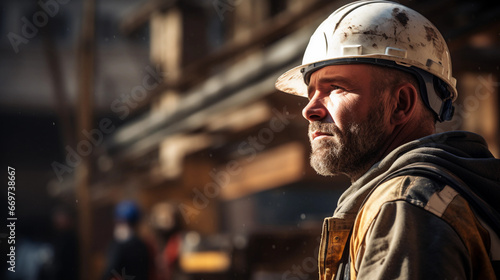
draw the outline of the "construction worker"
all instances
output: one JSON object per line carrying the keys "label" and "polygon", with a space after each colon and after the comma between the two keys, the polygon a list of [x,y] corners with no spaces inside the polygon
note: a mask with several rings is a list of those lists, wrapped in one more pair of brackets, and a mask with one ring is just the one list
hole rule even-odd
{"label": "construction worker", "polygon": [[115,210],[115,216],[114,239],[110,246],[106,266],[102,280],[134,279],[150,279],[153,262],[151,256],[148,246],[137,234],[137,227],[141,217],[141,213],[139,207],[135,201],[129,200],[123,200],[116,205]]}
{"label": "construction worker", "polygon": [[179,262],[182,244],[182,235],[183,226],[181,220],[180,214],[177,210],[174,203],[168,202],[161,202],[154,205],[151,211],[151,225],[153,230],[154,230],[156,242],[156,257],[155,261],[157,273],[157,280],[170,280],[182,278]]}
{"label": "construction worker", "polygon": [[493,157],[480,135],[462,131],[435,134],[435,123],[450,120],[454,111],[452,103],[457,98],[456,81],[452,76],[449,50],[441,34],[431,22],[418,13],[405,6],[387,1],[358,1],[344,6],[334,12],[319,26],[312,36],[303,57],[303,64],[288,71],[278,78],[276,86],[280,91],[309,98],[309,102],[303,110],[303,115],[309,122],[309,137],[311,144],[311,165],[319,174],[327,176],[345,174],[351,178],[352,184],[342,195],[332,217],[325,219],[319,256],[319,279],[494,279],[500,257],[500,220],[498,212],[500,197],[500,160]]}

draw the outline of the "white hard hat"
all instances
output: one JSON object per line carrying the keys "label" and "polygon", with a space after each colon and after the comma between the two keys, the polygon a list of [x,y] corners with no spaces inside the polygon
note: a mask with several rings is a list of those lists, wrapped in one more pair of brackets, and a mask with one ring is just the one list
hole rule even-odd
{"label": "white hard hat", "polygon": [[425,104],[436,113],[438,121],[450,120],[453,114],[452,102],[457,99],[456,79],[452,77],[452,70],[450,54],[445,40],[435,26],[419,13],[407,7],[397,3],[386,1],[357,1],[340,8],[333,13],[319,26],[311,37],[303,58],[302,64],[288,71],[279,77],[276,83],[276,88],[287,93],[307,97],[307,86],[311,73],[323,67],[338,64],[366,63],[396,68],[413,74],[419,82],[422,98]]}

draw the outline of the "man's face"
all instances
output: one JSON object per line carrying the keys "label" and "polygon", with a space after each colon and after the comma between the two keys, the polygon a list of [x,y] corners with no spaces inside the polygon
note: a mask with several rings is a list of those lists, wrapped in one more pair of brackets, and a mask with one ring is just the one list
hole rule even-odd
{"label": "man's face", "polygon": [[308,88],[309,102],[303,111],[303,116],[310,122],[308,135],[312,146],[311,165],[321,175],[326,175],[346,174],[354,180],[367,171],[369,167],[377,161],[381,154],[386,136],[386,122],[388,118],[386,111],[386,97],[373,86],[374,68],[368,65],[355,64],[353,65],[340,65],[328,66],[318,70],[312,74]]}

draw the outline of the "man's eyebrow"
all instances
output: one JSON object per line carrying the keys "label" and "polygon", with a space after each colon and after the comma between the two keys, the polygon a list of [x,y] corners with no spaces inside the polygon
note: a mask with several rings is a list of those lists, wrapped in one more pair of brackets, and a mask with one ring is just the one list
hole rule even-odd
{"label": "man's eyebrow", "polygon": [[337,76],[333,77],[323,77],[319,79],[318,83],[321,84],[326,84],[339,83],[350,86],[354,83],[353,82],[346,78],[340,76]]}

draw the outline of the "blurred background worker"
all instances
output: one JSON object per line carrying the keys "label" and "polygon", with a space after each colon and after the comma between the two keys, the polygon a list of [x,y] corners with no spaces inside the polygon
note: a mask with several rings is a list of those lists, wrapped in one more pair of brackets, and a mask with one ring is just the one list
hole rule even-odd
{"label": "blurred background worker", "polygon": [[303,117],[309,121],[309,138],[312,150],[310,164],[320,174],[326,176],[345,174],[351,179],[351,186],[341,195],[332,218],[325,218],[319,256],[319,272],[322,279],[496,279],[495,274],[500,267],[500,248],[499,244],[500,218],[498,203],[500,199],[500,161],[493,156],[483,138],[476,134],[464,131],[453,131],[437,134],[435,123],[451,120],[454,113],[453,103],[457,97],[456,80],[452,75],[451,59],[446,42],[436,27],[426,18],[408,7],[389,1],[357,1],[337,9],[314,32],[305,51],[302,64],[283,74],[276,83],[278,89],[288,93],[305,97],[309,100],[303,111]]}
{"label": "blurred background worker", "polygon": [[119,203],[115,209],[115,217],[114,240],[110,246],[106,269],[102,278],[103,280],[118,279],[130,279],[126,277],[134,277],[134,279],[150,279],[150,272],[152,268],[151,263],[151,258],[147,244],[137,236],[137,226],[141,216],[140,210],[137,204],[133,201],[126,200]]}
{"label": "blurred background worker", "polygon": [[166,202],[162,202],[155,205],[151,211],[151,225],[155,234],[156,244],[156,257],[155,261],[157,278],[159,280],[163,280],[180,279],[175,276],[180,274],[179,265],[179,258],[182,244],[181,225],[181,220],[178,212],[173,204]]}

